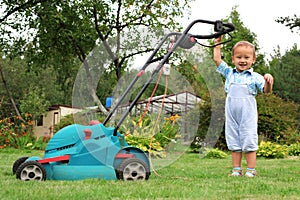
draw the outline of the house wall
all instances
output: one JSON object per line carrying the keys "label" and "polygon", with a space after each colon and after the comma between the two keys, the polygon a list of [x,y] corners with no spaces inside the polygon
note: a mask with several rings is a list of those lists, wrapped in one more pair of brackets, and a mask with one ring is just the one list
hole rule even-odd
{"label": "house wall", "polygon": [[42,121],[42,125],[39,125],[37,121],[35,123],[34,129],[34,133],[37,137],[46,136],[52,136],[53,134],[53,126],[55,125],[55,121],[57,123],[59,122],[61,117],[60,111],[59,109],[57,110],[52,110],[47,112],[47,115],[43,115]]}
{"label": "house wall", "polygon": [[47,115],[44,115],[42,118],[42,124],[40,124],[37,122],[35,123],[34,130],[34,134],[38,137],[44,136],[48,136],[52,137],[53,135],[53,129],[54,125],[58,124],[63,117],[67,115],[76,113],[81,111],[81,109],[74,108],[70,107],[60,106],[56,109],[54,109],[47,112]]}
{"label": "house wall", "polygon": [[60,107],[61,115],[63,117],[67,115],[76,113],[82,111],[82,109],[75,108],[69,107]]}

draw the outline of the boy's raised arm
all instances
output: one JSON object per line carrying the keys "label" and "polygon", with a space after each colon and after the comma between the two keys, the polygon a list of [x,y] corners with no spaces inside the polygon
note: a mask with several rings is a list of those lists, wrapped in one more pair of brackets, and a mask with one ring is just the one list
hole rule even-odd
{"label": "boy's raised arm", "polygon": [[[217,45],[219,46],[215,46],[214,49],[214,61],[218,67],[222,62],[221,51],[221,45]],[[215,44],[219,44],[221,42],[222,36],[219,36],[219,37],[215,39]]]}

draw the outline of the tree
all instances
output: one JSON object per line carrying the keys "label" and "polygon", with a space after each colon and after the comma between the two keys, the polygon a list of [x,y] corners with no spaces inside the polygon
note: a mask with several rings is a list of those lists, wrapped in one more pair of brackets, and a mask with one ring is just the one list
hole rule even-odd
{"label": "tree", "polygon": [[[299,87],[299,70],[297,70],[299,67],[299,51],[296,44],[282,56],[280,53],[280,46],[275,52],[275,57],[274,55],[270,63],[272,71],[275,75],[275,82],[274,87],[276,88],[276,92],[284,99],[291,99],[294,101],[299,102],[299,95],[294,89]],[[300,17],[295,14],[291,17],[290,16],[284,17],[280,17],[274,21],[283,24],[288,27],[293,32],[296,28],[300,29]]]}
{"label": "tree", "polygon": [[279,23],[283,24],[288,27],[289,27],[289,29],[293,32],[295,28],[296,30],[297,26],[299,30],[300,26],[300,17],[295,14],[293,17],[287,16],[289,17],[279,17],[278,19],[274,20]]}
{"label": "tree", "polygon": [[279,50],[275,50],[275,54],[270,62],[271,73],[273,74],[274,78],[274,92],[284,99],[288,99],[292,100],[296,102],[300,102],[300,95],[298,91],[297,90],[300,86],[300,70],[299,72],[300,61],[299,56],[300,58],[300,50],[298,50],[298,48],[296,44],[291,48],[291,49],[285,52],[285,55],[281,55],[279,46],[278,49]]}
{"label": "tree", "polygon": [[46,99],[45,91],[43,91],[38,87],[29,87],[21,102],[20,110],[25,114],[25,113],[29,113],[33,115],[33,119],[37,120],[40,116],[46,114],[46,112],[48,109],[50,105],[50,102],[47,100]]}
{"label": "tree", "polygon": [[[3,49],[11,55],[16,55],[25,51],[28,62],[31,70],[37,71],[42,67],[54,66],[59,72],[63,79],[69,76],[67,72],[71,71],[73,76],[73,68],[76,63],[74,59],[75,55],[85,67],[88,82],[93,82],[89,73],[89,66],[84,62],[87,56],[92,50],[97,42],[101,42],[105,46],[106,50],[111,57],[112,62],[110,70],[114,71],[118,80],[121,76],[127,64],[133,56],[144,52],[148,52],[152,50],[149,46],[150,42],[149,37],[139,34],[138,27],[148,28],[149,31],[163,28],[175,30],[180,25],[175,19],[184,16],[184,12],[188,7],[189,0],[182,1],[178,0],[172,1],[165,0],[159,1],[150,0],[146,1],[119,0],[110,2],[89,0],[58,1],[32,0],[22,4],[15,0],[13,1],[2,1],[2,7],[6,8],[3,16],[0,21],[5,22],[6,29],[2,26],[1,33],[7,33],[7,26],[16,31],[25,30],[30,27],[31,39],[20,37],[14,38],[10,35],[8,35],[9,40],[13,39],[13,47],[6,39],[2,41]],[[96,91],[91,89],[90,94],[104,113],[102,104],[96,97]],[[135,33],[135,37],[131,36],[131,41],[121,41],[129,32]],[[130,43],[135,45],[135,47],[127,48],[124,52],[123,45],[127,45]],[[109,46],[112,38],[116,39],[113,47]],[[23,20],[15,22],[11,18]],[[139,48],[138,44],[144,44]],[[62,80],[63,84],[66,82]]]}
{"label": "tree", "polygon": [[[5,76],[4,75],[2,64],[0,62],[0,73],[2,82],[10,101],[15,111],[17,116],[18,116],[22,119],[21,115],[18,108],[17,107],[13,97],[12,96],[9,89],[8,88],[8,87]],[[3,96],[1,101],[0,108],[2,107],[3,99],[4,101],[4,96]]]}
{"label": "tree", "polygon": [[21,100],[26,96],[29,91],[29,88],[39,88],[39,90],[45,91],[45,98],[52,104],[61,104],[65,99],[65,91],[61,90],[57,80],[58,74],[53,68],[48,68],[41,70],[37,73],[30,71],[26,71],[26,62],[19,58],[10,59],[8,58],[3,58],[1,61],[1,72],[2,76],[0,84],[0,96],[1,100],[0,111],[0,118],[9,117],[13,115],[19,115],[23,116],[24,113],[18,111],[21,105]]}

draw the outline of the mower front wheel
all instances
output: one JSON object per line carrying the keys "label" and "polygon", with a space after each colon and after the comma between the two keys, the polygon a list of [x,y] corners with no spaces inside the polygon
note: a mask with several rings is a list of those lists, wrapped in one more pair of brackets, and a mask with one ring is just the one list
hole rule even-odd
{"label": "mower front wheel", "polygon": [[133,180],[133,181],[140,180],[148,180],[148,179],[150,175],[150,170],[147,164],[143,161],[139,159],[135,158],[128,158],[124,160],[123,160],[119,166],[118,165],[117,173],[117,177],[122,180],[128,181]]}
{"label": "mower front wheel", "polygon": [[44,181],[46,178],[46,172],[45,168],[41,164],[36,161],[29,161],[22,163],[19,167],[16,172],[16,178],[25,181],[35,180],[38,181]]}

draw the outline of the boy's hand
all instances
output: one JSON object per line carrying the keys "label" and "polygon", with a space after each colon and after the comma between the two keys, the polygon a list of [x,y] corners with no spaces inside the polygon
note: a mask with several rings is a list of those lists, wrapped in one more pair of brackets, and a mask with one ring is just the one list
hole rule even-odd
{"label": "boy's hand", "polygon": [[273,85],[274,79],[273,81],[273,76],[270,74],[266,74],[265,73],[264,78],[266,82],[264,86],[264,93],[271,93],[272,91]]}
{"label": "boy's hand", "polygon": [[273,85],[273,80],[274,82],[273,77],[271,74],[265,74],[264,77],[265,81],[270,84]]}

